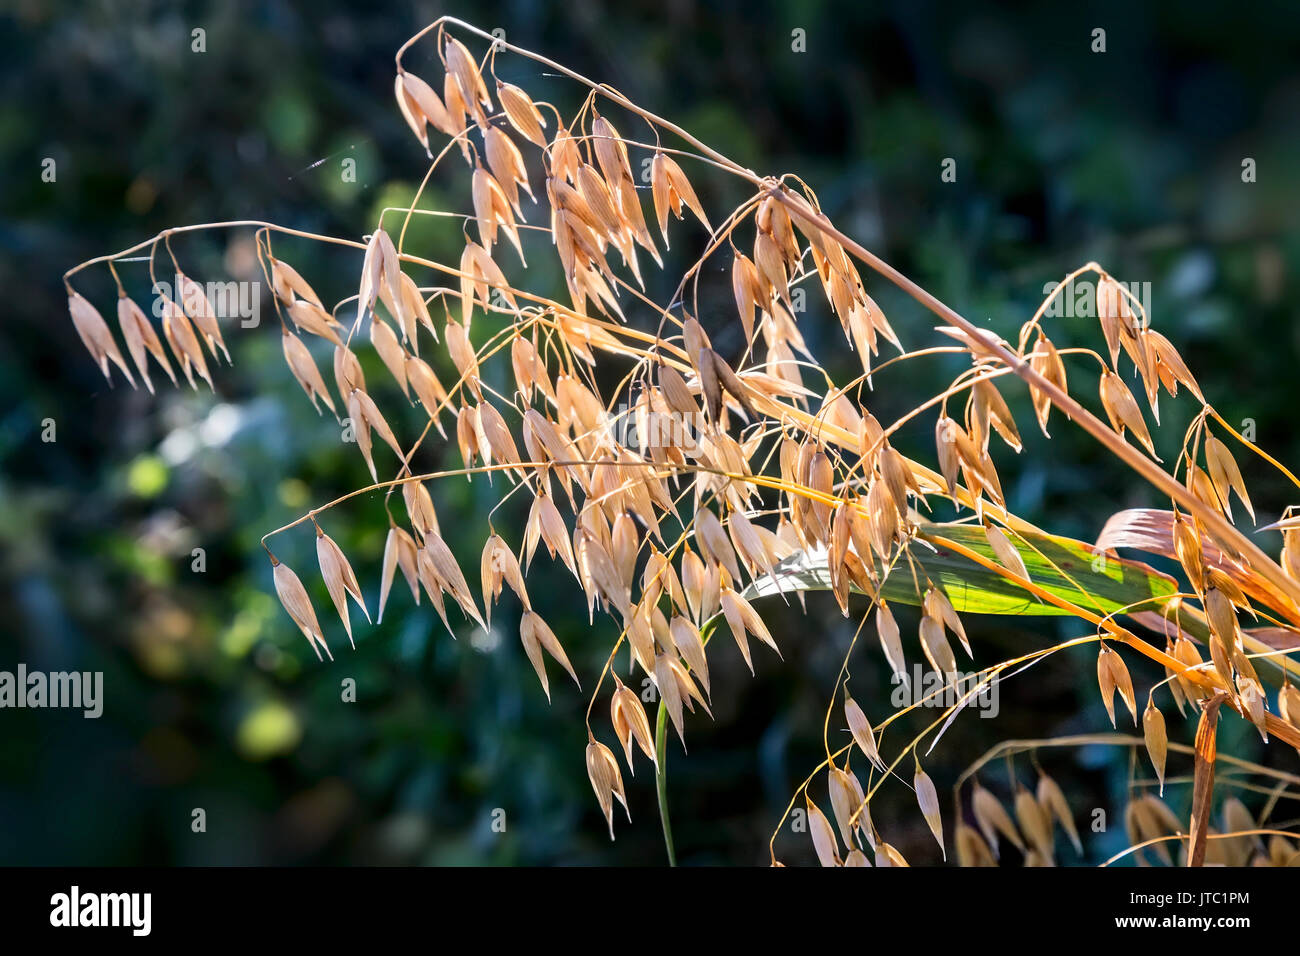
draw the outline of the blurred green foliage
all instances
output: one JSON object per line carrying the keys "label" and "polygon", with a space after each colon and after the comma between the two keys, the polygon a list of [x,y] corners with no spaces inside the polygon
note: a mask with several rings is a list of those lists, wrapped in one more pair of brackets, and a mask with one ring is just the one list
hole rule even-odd
{"label": "blurred green foliage", "polygon": [[[8,863],[656,863],[663,859],[649,768],[627,781],[633,821],[609,844],[583,769],[585,696],[559,682],[548,707],[502,606],[492,633],[448,635],[426,604],[415,610],[399,580],[382,626],[359,626],[355,653],[327,621],[337,662],[321,666],[274,599],[260,535],[369,479],[332,418],[316,416],[284,368],[273,322],[227,334],[236,363],[217,372],[217,392],[108,390],[66,319],[63,270],[181,223],[253,218],[354,238],[369,231],[381,207],[409,203],[426,165],[392,103],[392,53],[409,34],[451,11],[614,86],[753,169],[801,174],[839,224],[964,314],[1008,335],[1038,306],[1044,285],[1092,258],[1126,281],[1151,282],[1154,324],[1176,343],[1227,420],[1255,422],[1260,443],[1290,466],[1300,461],[1295,419],[1297,210],[1300,31],[1286,3],[1244,9],[1205,2],[1050,4],[1009,14],[992,4],[924,2],[420,3],[384,10],[331,0],[187,3],[10,1],[0,13],[0,284],[6,300],[0,347],[0,667],[104,670],[107,704],[98,721],[68,712],[0,711],[0,861]],[[786,662],[762,655],[752,680],[724,635],[714,655],[714,721],[692,721],[688,756],[673,748],[670,785],[679,857],[687,863],[758,863],[792,792],[820,758],[827,697],[855,629],[825,595],[809,596],[808,610],[767,604]],[[1027,447],[1001,466],[1011,506],[1055,533],[1093,538],[1110,512],[1155,499],[1059,418],[1050,445],[1034,432],[1024,389],[1007,386]],[[1003,688],[998,720],[960,719],[925,763],[943,793],[960,771],[996,741],[1102,729],[1089,650],[1050,660]],[[1042,759],[1081,815],[1105,807],[1112,824],[1087,842],[1092,861],[1119,849],[1129,763],[1122,751],[1049,752]],[[543,559],[533,594],[588,682],[615,632],[608,620],[589,627],[581,593]],[[373,607],[385,524],[381,497],[364,496],[322,519],[352,559]],[[473,569],[496,490],[457,479],[432,488],[449,542]],[[201,279],[257,277],[247,231],[192,236],[174,243],[183,264]],[[872,411],[889,421],[947,384],[961,364],[944,356],[876,381]],[[968,623],[981,663],[1081,632],[1074,623],[988,619]],[[909,858],[932,860],[935,849],[906,788],[892,787],[873,806],[874,821]],[[282,239],[275,245],[332,301],[352,292],[357,256]],[[854,697],[879,721],[892,691],[870,633],[850,659]],[[808,344],[840,381],[857,374],[835,323],[817,303],[801,323]],[[882,283],[867,281],[908,346],[931,340],[932,317]],[[701,314],[723,349],[737,346],[724,273],[702,284]],[[579,94],[527,62],[502,58],[501,75],[571,110]],[[416,217],[407,242],[434,259],[458,256],[458,229]],[[1246,471],[1265,521],[1294,499],[1278,478],[1251,461]],[[309,530],[279,538],[276,554],[303,572],[323,610]],[[427,207],[469,211],[468,187],[460,169],[425,192]],[[1099,343],[1092,320],[1061,318],[1048,328],[1058,345]],[[1219,749],[1261,758],[1253,729],[1226,720]],[[743,198],[737,186],[702,172],[696,186],[716,210]],[[101,267],[76,283],[111,316],[111,277]],[[904,452],[930,457],[933,423],[921,420],[899,437]],[[1190,407],[1165,402],[1165,451],[1182,436]],[[785,830],[777,849],[790,862],[811,859],[808,841]],[[144,265],[122,266],[133,295],[148,293]],[[434,442],[422,464],[458,463],[458,454]],[[432,45],[420,45],[406,63],[432,70]],[[1089,52],[1093,27],[1107,29],[1107,53]],[[984,781],[1006,793],[1006,767],[993,766]],[[1242,158],[1257,160],[1258,182],[1242,183]],[[808,53],[791,52],[791,30],[806,30]],[[957,182],[940,181],[943,158],[957,159]],[[193,809],[206,810],[207,833],[190,832]],[[357,703],[340,701],[343,679],[356,680]],[[494,521],[517,544],[509,508]],[[192,29],[205,29],[206,52],[192,52]],[[41,181],[44,158],[57,162],[56,182]],[[343,159],[356,160],[355,183],[338,175]],[[910,653],[916,620],[900,612]],[[1171,739],[1190,740],[1191,728],[1171,722]],[[686,241],[672,259],[679,272],[690,260]],[[1157,676],[1135,664],[1140,691]]]}

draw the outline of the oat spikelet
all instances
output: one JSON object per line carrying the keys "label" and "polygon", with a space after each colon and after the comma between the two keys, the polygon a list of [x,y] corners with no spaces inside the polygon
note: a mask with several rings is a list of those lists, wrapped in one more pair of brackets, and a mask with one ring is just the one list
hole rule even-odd
{"label": "oat spikelet", "polygon": [[613,802],[615,798],[622,804],[630,822],[630,814],[619,769],[614,755],[605,745],[590,737],[585,756],[590,782],[608,826],[611,840],[614,840],[613,823]]}
{"label": "oat spikelet", "polygon": [[1158,460],[1151,437],[1141,412],[1131,392],[1121,378],[1108,369],[1103,370],[1100,381],[1100,395],[1102,404],[1113,429],[1122,436],[1126,429],[1133,432],[1150,454]]}
{"label": "oat spikelet", "polygon": [[1214,436],[1207,433],[1205,437],[1205,456],[1211,480],[1225,511],[1230,516],[1229,492],[1235,491],[1253,521],[1255,516],[1246,487],[1237,463],[1228,448]]}
{"label": "oat spikelet", "polygon": [[1167,735],[1165,721],[1162,713],[1150,699],[1143,715],[1143,728],[1145,744],[1159,782],[1160,795],[1163,796],[1167,750]]}
{"label": "oat spikelet", "polygon": [[343,623],[351,645],[355,650],[347,603],[349,594],[361,608],[369,622],[370,616],[365,604],[355,575],[342,550],[334,540],[317,527],[317,553],[322,575],[332,600]]}
{"label": "oat spikelet", "polygon": [[1043,815],[1050,821],[1054,817],[1070,840],[1077,854],[1082,855],[1082,846],[1079,834],[1069,805],[1062,790],[1055,780],[1045,773],[1040,773],[1037,785],[1036,797]]}
{"label": "oat spikelet", "polygon": [[935,785],[927,773],[917,763],[914,775],[914,787],[919,807],[946,860],[946,855],[940,806]]}
{"label": "oat spikelet", "polygon": [[154,388],[149,374],[147,361],[150,354],[162,368],[175,386],[179,383],[155,330],[138,305],[126,295],[119,295],[117,310],[120,327],[129,352],[149,391],[153,394]]}
{"label": "oat spikelet", "polygon": [[861,707],[846,692],[844,707],[847,724],[854,741],[870,763],[883,773],[888,769],[879,753],[871,725]]}
{"label": "oat spikelet", "polygon": [[386,540],[382,565],[381,585],[376,622],[382,623],[383,614],[394,579],[396,569],[400,567],[411,591],[414,602],[418,607],[420,600],[416,543],[406,531],[394,525],[390,527]]}
{"label": "oat spikelet", "polygon": [[824,867],[836,867],[842,865],[838,853],[838,847],[831,824],[824,814],[810,798],[806,796],[806,805],[809,830],[819,862]]}
{"label": "oat spikelet", "polygon": [[286,362],[295,379],[307,394],[315,410],[320,413],[317,399],[323,402],[333,414],[337,414],[334,404],[321,374],[305,344],[285,326],[282,335],[282,346]]}
{"label": "oat spikelet", "polygon": [[1025,845],[1009,814],[994,794],[976,782],[972,791],[972,810],[976,819],[977,825],[996,856],[998,852],[998,835],[1001,834],[1021,851],[1025,853]]}
{"label": "oat spikelet", "polygon": [[1053,841],[1050,820],[1043,808],[1033,794],[1023,786],[1018,786],[1014,801],[1014,808],[1019,827],[1029,844],[1049,866],[1053,858]]}
{"label": "oat spikelet", "polygon": [[499,100],[511,125],[524,137],[538,146],[544,148],[548,145],[542,130],[548,125],[543,115],[526,92],[517,86],[497,80],[496,87]]}
{"label": "oat spikelet", "polygon": [[531,610],[525,610],[520,625],[520,637],[530,661],[537,674],[549,701],[551,697],[542,654],[543,649],[570,675],[581,690],[581,685],[563,647],[550,628],[540,616]]}
{"label": "oat spikelet", "polygon": [[959,822],[956,828],[955,835],[956,852],[959,865],[963,867],[997,867],[997,862],[989,846],[976,830],[963,822]]}
{"label": "oat spikelet", "polygon": [[626,762],[633,775],[635,770],[632,758],[632,747],[633,741],[658,770],[657,757],[652,732],[643,706],[637,694],[624,685],[615,674],[614,679],[616,688],[611,700],[611,719],[616,733],[624,749]]}
{"label": "oat spikelet", "polygon": [[332,655],[325,641],[305,588],[296,574],[289,568],[271,555],[274,583],[277,594],[285,609],[306,638],[320,661],[322,648],[332,661]]}
{"label": "oat spikelet", "polygon": [[121,354],[108,326],[97,309],[79,293],[70,292],[68,301],[70,314],[75,328],[85,347],[95,361],[107,381],[112,381],[109,369],[109,361],[117,365],[130,384],[135,388],[135,381]]}

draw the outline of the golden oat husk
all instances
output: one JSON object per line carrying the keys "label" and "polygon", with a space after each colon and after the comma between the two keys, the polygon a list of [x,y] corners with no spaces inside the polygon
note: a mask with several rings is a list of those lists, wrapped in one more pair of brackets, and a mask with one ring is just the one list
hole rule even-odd
{"label": "golden oat husk", "polygon": [[682,218],[681,210],[683,203],[694,213],[710,232],[712,231],[705,213],[688,179],[675,161],[660,150],[656,152],[652,160],[651,171],[652,196],[658,222],[667,248],[668,242],[667,222],[670,211],[678,220]]}
{"label": "golden oat husk", "polygon": [[392,375],[404,395],[409,398],[409,389],[406,371],[406,353],[396,335],[388,325],[375,315],[371,323],[370,337],[373,347]]}
{"label": "golden oat husk", "polygon": [[1257,680],[1238,674],[1235,683],[1239,700],[1247,716],[1257,729],[1264,743],[1268,742],[1266,719],[1267,701],[1263,689]]}
{"label": "golden oat husk", "polygon": [[824,867],[835,867],[841,865],[835,835],[830,823],[824,814],[810,798],[806,796],[807,817],[809,830],[819,862]]}
{"label": "golden oat husk", "polygon": [[120,327],[129,352],[149,391],[153,394],[154,390],[148,369],[148,358],[150,354],[164,370],[175,386],[179,383],[155,330],[138,305],[126,295],[119,295],[117,312]]}
{"label": "golden oat husk", "polygon": [[305,344],[285,326],[282,336],[282,346],[286,361],[295,379],[303,389],[311,401],[314,409],[321,413],[317,401],[318,397],[328,407],[332,414],[337,414],[334,404],[322,376]]}
{"label": "golden oat husk", "polygon": [[693,674],[697,675],[706,695],[711,693],[705,648],[698,630],[689,619],[676,614],[669,623],[673,643]]}
{"label": "golden oat husk", "polygon": [[996,857],[998,855],[999,833],[1024,853],[1025,845],[1009,814],[992,792],[975,782],[972,791],[972,809],[977,825]]}
{"label": "golden oat husk", "polygon": [[511,125],[524,137],[543,149],[548,145],[542,130],[547,126],[546,120],[527,93],[517,86],[497,80],[496,84],[498,99]]}
{"label": "golden oat husk", "polygon": [[945,637],[942,625],[938,619],[927,614],[923,616],[920,622],[919,634],[923,652],[934,670],[944,676],[947,680],[956,682],[957,676],[957,661]]}
{"label": "golden oat husk", "polygon": [[[423,144],[428,149],[427,137],[423,129],[425,121],[444,134],[453,137],[460,132],[459,124],[454,120],[443,101],[429,84],[417,75],[402,70],[397,77],[397,81],[405,95],[407,109],[412,102],[419,110],[418,122],[408,121],[418,137],[422,137]],[[399,106],[404,102],[400,97]]]}
{"label": "golden oat husk", "polygon": [[525,609],[531,609],[522,574],[514,554],[498,534],[492,534],[487,540],[482,551],[480,565],[482,590],[484,602],[485,623],[490,627],[492,605],[499,599],[503,584],[508,584],[519,598]]}
{"label": "golden oat husk", "polygon": [[852,831],[854,827],[862,827],[866,820],[861,816],[850,825],[855,813],[863,806],[865,798],[864,792],[855,775],[832,765],[828,771],[828,785],[835,819],[845,846],[851,849],[855,847]]}
{"label": "golden oat husk", "polygon": [[963,822],[959,822],[955,831],[955,840],[958,863],[960,867],[994,867],[998,865],[987,843],[976,830]]}
{"label": "golden oat husk", "polygon": [[1030,846],[1039,853],[1043,860],[1050,864],[1054,857],[1054,844],[1050,822],[1044,810],[1035,797],[1026,787],[1018,786],[1014,801],[1016,819]]}
{"label": "golden oat husk", "polygon": [[215,359],[219,347],[229,365],[231,358],[223,340],[215,312],[202,286],[190,277],[178,273],[182,306],[202,335],[204,342]]}
{"label": "golden oat husk", "polygon": [[558,554],[565,565],[576,578],[578,574],[572,547],[562,517],[549,495],[537,495],[534,500],[526,528],[525,538],[526,568],[530,565],[538,542],[544,542],[553,560]]}
{"label": "golden oat husk", "polygon": [[285,609],[311,645],[319,660],[321,660],[321,649],[332,661],[332,655],[325,641],[305,588],[296,574],[288,567],[271,555],[274,585],[277,595]]}
{"label": "golden oat husk", "polygon": [[209,385],[210,389],[214,388],[210,374],[197,336],[190,321],[179,306],[172,299],[161,296],[163,334],[192,388],[197,388],[193,376],[195,370]]}
{"label": "golden oat husk", "polygon": [[660,653],[655,656],[653,663],[653,677],[664,705],[667,709],[669,716],[683,746],[685,749],[683,701],[680,687],[670,665],[670,660],[666,654]]}
{"label": "golden oat husk", "polygon": [[440,410],[447,405],[449,397],[445,389],[430,366],[416,355],[407,355],[405,363],[405,372],[408,383],[439,433],[445,438],[446,434],[440,419]]}
{"label": "golden oat husk", "polygon": [[1029,580],[1028,571],[1020,554],[1001,529],[992,524],[985,524],[985,531],[986,537],[999,562],[1008,570],[1023,580]]}
{"label": "golden oat husk", "polygon": [[1107,645],[1103,644],[1098,656],[1098,678],[1102,696],[1113,726],[1115,722],[1113,703],[1113,695],[1117,691],[1132,715],[1135,723],[1137,719],[1135,698],[1132,682],[1127,668],[1119,654]]}
{"label": "golden oat husk", "polygon": [[465,327],[449,318],[445,326],[444,337],[451,360],[473,394],[481,400],[482,396],[480,385],[480,372],[476,353],[471,344]]}
{"label": "golden oat husk", "polygon": [[1183,518],[1176,510],[1173,517],[1173,541],[1177,558],[1187,574],[1194,590],[1199,594],[1204,592],[1206,568],[1201,540],[1191,522]]}
{"label": "golden oat husk", "polygon": [[632,756],[633,741],[658,770],[657,757],[653,736],[645,710],[637,694],[626,686],[614,675],[615,691],[611,699],[611,719],[616,733],[624,749],[626,762],[631,772],[635,774]]}
{"label": "golden oat husk", "polygon": [[1168,741],[1165,720],[1161,712],[1150,699],[1143,715],[1143,727],[1144,739],[1148,752],[1159,782],[1159,795],[1163,796]]}
{"label": "golden oat husk", "polygon": [[323,303],[309,283],[289,264],[281,260],[270,258],[273,291],[287,307],[297,297],[301,297],[319,308],[323,308]]}
{"label": "golden oat husk", "polygon": [[945,859],[946,853],[940,807],[936,789],[931,777],[916,763],[913,784],[919,807]]}
{"label": "golden oat husk", "polygon": [[986,445],[990,424],[1008,446],[1018,453],[1022,447],[1021,440],[1011,412],[996,386],[986,379],[979,379],[973,389],[976,417]]}
{"label": "golden oat husk", "polygon": [[129,368],[124,360],[107,324],[97,309],[79,293],[71,292],[68,299],[70,315],[79,337],[109,383],[112,381],[109,369],[109,361],[119,367],[129,384],[136,388],[135,381]]}
{"label": "golden oat husk", "polygon": [[909,867],[910,865],[899,851],[889,843],[879,842],[875,852],[875,867]]}
{"label": "golden oat husk", "polygon": [[1205,456],[1211,481],[1217,492],[1226,514],[1231,517],[1229,498],[1230,492],[1235,491],[1254,522],[1255,515],[1243,478],[1237,464],[1228,448],[1214,436],[1207,432],[1205,438]]}
{"label": "golden oat husk", "polygon": [[486,625],[478,610],[463,574],[451,551],[438,534],[430,534],[425,537],[423,551],[428,557],[431,569],[435,572],[440,587],[452,595],[467,617],[473,620],[486,630]]}
{"label": "golden oat husk", "polygon": [[492,102],[486,86],[473,57],[465,46],[458,40],[448,35],[443,49],[449,75],[454,76],[464,105],[482,128],[487,128],[487,117],[483,107],[491,108]]}
{"label": "golden oat husk", "polygon": [[624,807],[630,823],[630,812],[616,759],[608,747],[591,737],[586,749],[585,758],[590,782],[608,826],[611,840],[614,840],[613,823],[613,801],[616,797]]}
{"label": "golden oat husk", "polygon": [[350,393],[354,388],[362,390],[366,389],[364,374],[359,361],[354,353],[345,345],[335,346],[333,366],[335,381],[340,394],[345,395]]}
{"label": "golden oat husk", "polygon": [[1102,404],[1113,429],[1123,437],[1126,429],[1132,432],[1151,455],[1158,460],[1151,437],[1141,412],[1129,389],[1120,377],[1107,368],[1102,372],[1100,382],[1100,395]]}
{"label": "golden oat husk", "polygon": [[1036,797],[1043,814],[1050,822],[1054,817],[1070,840],[1077,854],[1082,855],[1082,847],[1080,837],[1071,810],[1063,792],[1055,780],[1046,774],[1040,772],[1036,790]]}
{"label": "golden oat husk", "polygon": [[286,312],[297,329],[326,339],[337,347],[344,344],[337,332],[338,322],[321,307],[303,299],[296,299],[287,307]]}
{"label": "golden oat husk", "polygon": [[502,186],[516,214],[520,219],[524,218],[518,195],[520,186],[535,201],[521,153],[509,136],[496,126],[490,126],[485,136],[485,151],[489,166],[498,183]]}
{"label": "golden oat husk", "polygon": [[1300,726],[1300,691],[1292,684],[1288,682],[1278,692],[1278,707],[1281,717],[1286,721],[1294,726]]}
{"label": "golden oat husk", "polygon": [[924,604],[927,615],[940,617],[943,623],[953,634],[957,636],[968,656],[973,656],[970,644],[959,615],[942,589],[937,587],[930,587],[924,595]]}
{"label": "golden oat husk", "polygon": [[[1259,825],[1241,800],[1233,796],[1224,800],[1221,810],[1225,832],[1238,832],[1256,829]],[[1253,850],[1264,848],[1260,837],[1252,835],[1230,838],[1222,842],[1231,847],[1239,861],[1238,865],[1243,865]]]}
{"label": "golden oat husk", "polygon": [[420,597],[417,561],[417,547],[414,541],[406,531],[394,525],[389,529],[386,539],[382,565],[381,584],[376,621],[381,624],[383,615],[395,575],[396,569],[400,567],[411,591],[415,604],[419,605]]}
{"label": "golden oat husk", "polygon": [[1232,687],[1234,673],[1230,656],[1221,639],[1216,635],[1211,635],[1209,642],[1211,657],[1216,672],[1225,687]]}
{"label": "golden oat husk", "polygon": [[[1193,644],[1186,636],[1179,634],[1174,644],[1174,657],[1189,669],[1199,668],[1203,660]],[[1208,693],[1197,684],[1179,675],[1178,680],[1183,692],[1189,701],[1195,701],[1205,698]]]}
{"label": "golden oat husk", "polygon": [[1207,619],[1213,634],[1221,640],[1225,649],[1237,647],[1240,643],[1238,621],[1232,601],[1219,587],[1214,586],[1218,581],[1210,576],[1210,585],[1206,589],[1203,603]]}
{"label": "golden oat husk", "polygon": [[872,727],[861,707],[846,692],[844,706],[845,718],[854,741],[870,763],[881,772],[886,772],[886,765],[879,752]]}
{"label": "golden oat husk", "polygon": [[355,575],[342,550],[334,540],[317,527],[316,545],[319,566],[328,591],[343,624],[351,645],[355,649],[347,603],[349,594],[362,609],[369,622],[370,618]]}
{"label": "golden oat husk", "polygon": [[427,489],[422,481],[407,481],[402,484],[403,499],[412,528],[421,539],[440,533],[439,523],[432,499]]}
{"label": "golden oat husk", "polygon": [[[1040,331],[1030,359],[1031,368],[1068,395],[1066,374],[1064,364],[1055,347],[1045,335]],[[1038,422],[1045,436],[1050,437],[1046,427],[1053,401],[1046,394],[1038,389],[1031,387],[1031,397]]]}

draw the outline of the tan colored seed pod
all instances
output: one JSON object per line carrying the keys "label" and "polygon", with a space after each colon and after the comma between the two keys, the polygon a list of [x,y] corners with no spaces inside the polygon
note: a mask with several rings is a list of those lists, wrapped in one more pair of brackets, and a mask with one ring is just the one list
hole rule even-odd
{"label": "tan colored seed pod", "polygon": [[861,707],[846,692],[844,707],[847,724],[854,741],[870,763],[880,771],[885,772],[887,768],[879,752],[871,725]]}
{"label": "tan colored seed pod", "polygon": [[835,867],[841,865],[834,833],[830,823],[824,814],[810,798],[806,796],[806,809],[809,830],[819,862],[824,867]]}
{"label": "tan colored seed pod", "polygon": [[972,790],[972,809],[977,825],[996,857],[998,850],[998,835],[1002,835],[1021,851],[1025,853],[1025,845],[1009,814],[994,794],[976,782]]}
{"label": "tan colored seed pod", "polygon": [[914,788],[919,807],[933,835],[940,847],[946,860],[946,849],[944,839],[941,814],[937,792],[932,780],[917,763],[914,775]]}
{"label": "tan colored seed pod", "polygon": [[996,867],[997,863],[987,843],[976,830],[963,822],[956,826],[955,837],[956,850],[959,867]]}
{"label": "tan colored seed pod", "polygon": [[1063,792],[1055,780],[1045,773],[1040,773],[1036,790],[1036,797],[1043,815],[1050,822],[1054,818],[1069,838],[1077,854],[1082,855],[1082,844],[1071,810]]}
{"label": "tan colored seed pod", "polygon": [[1108,369],[1102,372],[1100,383],[1100,395],[1102,404],[1113,429],[1122,436],[1126,429],[1134,434],[1153,457],[1157,457],[1151,437],[1141,412],[1132,394],[1121,378]]}
{"label": "tan colored seed pod", "polygon": [[1167,750],[1167,735],[1164,717],[1160,710],[1154,706],[1154,702],[1150,700],[1143,714],[1143,729],[1145,743],[1160,785],[1160,795],[1163,796]]}
{"label": "tan colored seed pod", "polygon": [[1137,719],[1134,693],[1131,678],[1125,665],[1117,652],[1103,643],[1098,656],[1098,678],[1102,699],[1114,727],[1115,721],[1113,695],[1117,691],[1133,716],[1135,724]]}
{"label": "tan colored seed pod", "polygon": [[369,622],[370,618],[355,575],[341,548],[317,526],[317,554],[322,575],[332,600],[343,623],[351,645],[355,648],[349,616],[347,602],[348,595],[361,607]]}
{"label": "tan colored seed pod", "polygon": [[542,652],[544,650],[570,675],[581,690],[581,684],[562,646],[550,628],[540,616],[531,610],[525,610],[520,623],[520,639],[549,701],[550,693]]}
{"label": "tan colored seed pod", "polygon": [[613,753],[603,744],[590,737],[585,756],[590,782],[608,826],[611,840],[614,840],[613,823],[613,802],[615,798],[622,804],[630,822],[630,815],[620,771]]}
{"label": "tan colored seed pod", "polygon": [[635,771],[632,758],[632,747],[633,741],[658,770],[657,757],[653,736],[646,713],[639,697],[614,676],[615,691],[611,699],[611,719],[616,733],[624,749],[626,762],[634,775]]}
{"label": "tan colored seed pod", "polygon": [[119,367],[129,384],[135,387],[135,381],[103,317],[95,307],[79,293],[69,291],[68,301],[70,314],[75,328],[85,347],[95,361],[107,381],[112,381],[109,369],[109,361]]}
{"label": "tan colored seed pod", "polygon": [[1043,809],[1032,793],[1026,788],[1019,786],[1014,799],[1014,809],[1019,828],[1024,834],[1030,846],[1049,864],[1054,855],[1054,849],[1050,822]]}
{"label": "tan colored seed pod", "polygon": [[285,609],[311,645],[320,661],[322,649],[331,661],[332,655],[325,641],[305,588],[296,574],[272,555],[273,577],[275,589],[280,600]]}
{"label": "tan colored seed pod", "polygon": [[148,370],[147,357],[151,355],[164,370],[174,385],[178,384],[177,379],[156,332],[138,305],[123,293],[119,296],[117,312],[120,327],[129,352],[149,391],[153,394],[154,390]]}
{"label": "tan colored seed pod", "polygon": [[306,393],[315,409],[320,413],[320,409],[317,403],[318,397],[333,414],[337,414],[331,397],[321,374],[305,344],[285,326],[282,336],[282,346],[286,361],[293,376]]}
{"label": "tan colored seed pod", "polygon": [[396,569],[400,567],[411,591],[415,604],[419,606],[420,598],[417,561],[417,546],[413,538],[404,530],[395,526],[390,527],[386,540],[382,563],[381,584],[377,615],[377,622],[382,623],[383,614],[395,575]]}

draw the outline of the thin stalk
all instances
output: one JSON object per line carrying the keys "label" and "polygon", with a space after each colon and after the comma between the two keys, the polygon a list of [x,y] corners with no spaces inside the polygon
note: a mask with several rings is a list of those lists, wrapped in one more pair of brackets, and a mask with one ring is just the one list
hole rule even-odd
{"label": "thin stalk", "polygon": [[658,765],[656,771],[656,785],[661,824],[669,865],[674,868],[677,864],[667,799],[666,752],[667,736],[667,709],[661,696],[658,709],[656,723],[656,757]]}

